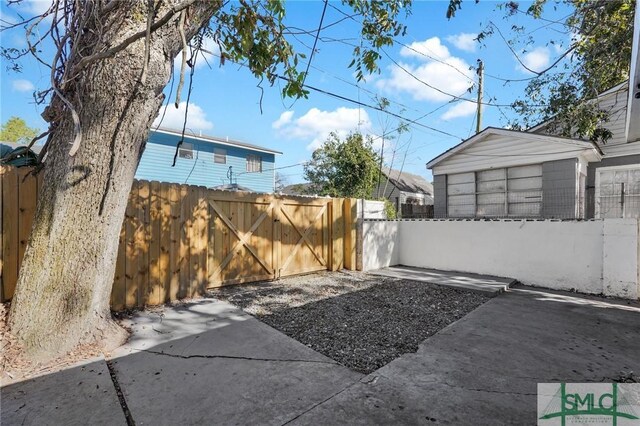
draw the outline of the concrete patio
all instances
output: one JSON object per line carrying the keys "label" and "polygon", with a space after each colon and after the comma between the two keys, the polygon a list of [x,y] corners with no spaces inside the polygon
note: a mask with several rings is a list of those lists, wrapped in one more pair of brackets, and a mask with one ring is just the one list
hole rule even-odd
{"label": "concrete patio", "polygon": [[[519,424],[536,422],[536,383],[566,381],[572,382],[611,381],[623,372],[640,371],[640,304],[578,295],[515,285],[424,342],[416,353],[406,354],[367,376],[351,371],[225,303],[209,299],[164,309],[164,313],[143,312],[131,318],[132,340],[117,351],[109,362],[114,382],[103,359],[56,373],[3,387],[1,424],[127,424],[127,417],[137,424],[421,424],[435,422],[449,424]],[[121,402],[116,387],[122,390]]]}
{"label": "concrete patio", "polygon": [[423,282],[449,287],[476,292],[491,296],[495,296],[503,292],[516,283],[514,279],[477,274],[447,271],[406,266],[393,266],[367,272],[370,274]]}

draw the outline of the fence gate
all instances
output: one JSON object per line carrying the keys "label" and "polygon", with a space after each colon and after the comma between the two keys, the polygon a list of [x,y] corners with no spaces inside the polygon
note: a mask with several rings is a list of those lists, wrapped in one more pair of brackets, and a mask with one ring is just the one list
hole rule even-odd
{"label": "fence gate", "polygon": [[278,276],[285,276],[321,270],[331,269],[329,261],[331,254],[330,230],[332,225],[331,221],[332,201],[327,199],[323,199],[301,202],[290,199],[281,199],[277,206],[276,232],[277,236],[274,247],[275,255],[278,260]]}
{"label": "fence gate", "polygon": [[244,195],[240,197],[233,195],[224,196],[219,193],[212,193],[208,199],[210,223],[208,246],[208,283],[209,287],[272,279],[285,276],[330,269],[331,245],[331,221],[333,201],[329,199],[306,200],[286,199],[263,196]]}

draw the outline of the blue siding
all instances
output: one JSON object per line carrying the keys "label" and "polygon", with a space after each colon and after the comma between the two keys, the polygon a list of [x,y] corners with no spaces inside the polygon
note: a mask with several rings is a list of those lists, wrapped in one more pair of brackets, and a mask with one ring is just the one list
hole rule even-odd
{"label": "blue siding", "polygon": [[[190,143],[194,146],[193,159],[177,158],[176,165],[172,167],[173,157],[179,136],[151,131],[150,136],[135,175],[136,179],[150,180],[204,186],[209,188],[231,183],[227,176],[228,168],[232,166],[234,182],[241,186],[246,187],[256,192],[272,193],[274,189],[274,177],[275,155],[245,148],[225,145],[185,137],[185,143]],[[246,173],[246,157],[250,154],[259,155],[262,159],[262,172]],[[226,164],[215,163],[213,155],[214,148],[221,148],[227,151]]]}

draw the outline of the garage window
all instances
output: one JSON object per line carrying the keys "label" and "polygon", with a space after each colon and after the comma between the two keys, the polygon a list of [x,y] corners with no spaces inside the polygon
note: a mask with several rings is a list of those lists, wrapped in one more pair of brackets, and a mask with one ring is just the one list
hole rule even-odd
{"label": "garage window", "polygon": [[640,218],[640,166],[636,165],[605,167],[596,169],[596,218]]}
{"label": "garage window", "polygon": [[537,217],[541,215],[542,197],[542,166],[539,164],[516,167],[493,169],[482,171],[448,175],[447,182],[447,191],[448,213],[449,217]]}

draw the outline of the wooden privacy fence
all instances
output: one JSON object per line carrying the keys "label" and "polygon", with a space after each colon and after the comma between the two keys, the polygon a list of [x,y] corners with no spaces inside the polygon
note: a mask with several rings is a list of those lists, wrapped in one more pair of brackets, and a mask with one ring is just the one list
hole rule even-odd
{"label": "wooden privacy fence", "polygon": [[[195,186],[134,180],[119,240],[119,247],[111,301],[114,310],[158,304],[202,294],[206,288],[264,280],[321,270],[356,269],[356,202],[350,199],[287,197],[252,193],[217,191]],[[29,238],[41,178],[29,174],[30,168],[1,167],[0,171],[2,232],[0,236],[0,272],[3,301],[9,300],[13,295],[23,254]]]}

